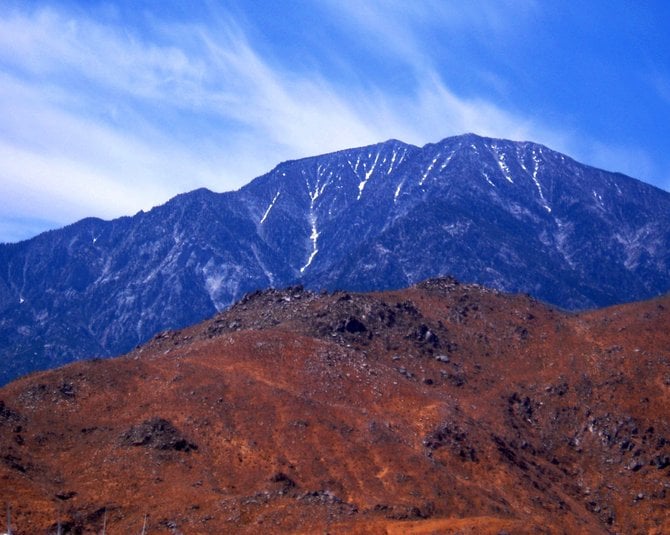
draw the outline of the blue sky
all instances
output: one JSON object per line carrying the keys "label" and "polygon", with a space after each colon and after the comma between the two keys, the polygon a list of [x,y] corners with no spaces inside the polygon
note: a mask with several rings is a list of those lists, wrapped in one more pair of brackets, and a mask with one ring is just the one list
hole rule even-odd
{"label": "blue sky", "polygon": [[203,186],[219,192],[236,189],[282,161],[395,138],[420,145],[464,132],[544,143],[585,163],[628,174],[670,191],[670,1],[529,0],[285,0],[74,2],[0,1],[0,241],[16,241],[91,215],[110,219],[161,204],[178,193]]}

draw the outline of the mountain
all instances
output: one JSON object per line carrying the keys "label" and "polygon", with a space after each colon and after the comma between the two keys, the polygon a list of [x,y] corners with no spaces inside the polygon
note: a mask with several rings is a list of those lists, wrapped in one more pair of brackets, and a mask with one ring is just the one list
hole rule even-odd
{"label": "mountain", "polygon": [[549,534],[670,533],[670,447],[670,297],[577,314],[562,312],[523,295],[510,296],[450,279],[429,280],[407,290],[370,294],[309,292],[300,287],[254,293],[205,323],[180,331],[164,332],[124,357],[75,363],[61,369],[29,375],[0,389],[0,475],[16,533],[56,533],[59,521],[63,533],[127,533],[138,533],[146,520],[147,533],[406,533]]}
{"label": "mountain", "polygon": [[300,283],[311,289],[379,290],[403,287],[431,276],[452,274],[465,281],[476,282],[507,291],[524,292],[565,309],[585,309],[651,297],[670,290],[670,194],[626,176],[588,167],[541,145],[484,138],[469,134],[418,147],[395,141],[284,163],[235,192],[217,194],[203,189],[180,195],[151,211],[110,221],[88,219],[24,242],[0,245],[0,381],[5,382],[20,374],[95,355],[105,356],[123,353],[161,330],[189,325],[222,310],[251,290]]}

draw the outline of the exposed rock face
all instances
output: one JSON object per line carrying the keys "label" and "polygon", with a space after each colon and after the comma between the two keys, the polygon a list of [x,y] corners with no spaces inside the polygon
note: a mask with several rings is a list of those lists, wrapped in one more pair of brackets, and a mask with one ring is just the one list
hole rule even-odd
{"label": "exposed rock face", "polygon": [[585,166],[542,146],[464,135],[419,148],[396,141],[283,163],[237,192],[219,194],[197,189],[148,212],[107,222],[91,218],[18,244],[0,245],[0,384],[22,373],[96,355],[105,356],[126,352],[163,329],[183,327],[211,316],[251,290],[300,283],[311,289],[366,291],[404,287],[429,277],[447,274],[507,291],[525,292],[566,309],[583,309],[648,298],[670,290],[670,194],[633,179]]}
{"label": "exposed rock face", "polygon": [[105,517],[108,533],[140,531],[147,511],[150,533],[481,533],[485,534],[670,533],[670,420],[670,387],[665,380],[670,373],[670,297],[580,314],[564,313],[525,296],[510,296],[450,279],[431,280],[407,290],[370,294],[343,292],[317,294],[299,287],[253,293],[206,322],[185,330],[163,332],[125,357],[79,363],[26,377],[0,389],[0,478],[11,502],[16,533],[45,533],[59,522],[83,533],[100,531]]}
{"label": "exposed rock face", "polygon": [[134,446],[149,447],[161,450],[171,450],[183,452],[188,452],[198,450],[197,446],[184,438],[171,422],[162,418],[155,417],[132,427],[121,437],[121,444],[128,446]]}

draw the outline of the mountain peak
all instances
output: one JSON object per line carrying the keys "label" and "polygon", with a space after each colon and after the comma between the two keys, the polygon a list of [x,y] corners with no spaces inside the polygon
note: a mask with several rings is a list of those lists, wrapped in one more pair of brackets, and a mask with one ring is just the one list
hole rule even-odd
{"label": "mountain peak", "polygon": [[407,286],[427,278],[447,274],[502,290],[527,293],[565,309],[584,309],[651,297],[670,290],[670,194],[631,178],[585,166],[541,145],[464,134],[420,147],[392,139],[381,143],[285,162],[235,192],[217,193],[202,189],[175,197],[164,205],[136,216],[71,226],[13,246],[0,245],[0,356],[6,361],[4,380],[26,371],[76,358],[120,353],[151,337],[156,331],[188,325],[224,309],[247,292],[257,289],[301,283],[312,289],[377,290]]}

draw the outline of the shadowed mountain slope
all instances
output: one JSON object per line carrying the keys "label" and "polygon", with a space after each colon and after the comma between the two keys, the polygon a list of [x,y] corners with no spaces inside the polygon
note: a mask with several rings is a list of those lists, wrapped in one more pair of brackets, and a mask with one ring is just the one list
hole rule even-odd
{"label": "shadowed mountain slope", "polygon": [[298,287],[254,293],[208,321],[185,330],[164,332],[124,357],[76,363],[57,370],[33,374],[0,389],[0,476],[12,507],[16,533],[54,532],[58,519],[70,533],[100,531],[105,514],[109,533],[138,531],[147,512],[149,532],[154,533],[498,533],[667,533],[670,529],[670,429],[668,400],[670,391],[670,297],[575,315],[556,310],[528,297],[508,295],[439,278],[405,290],[371,294],[343,293],[315,294]]}

